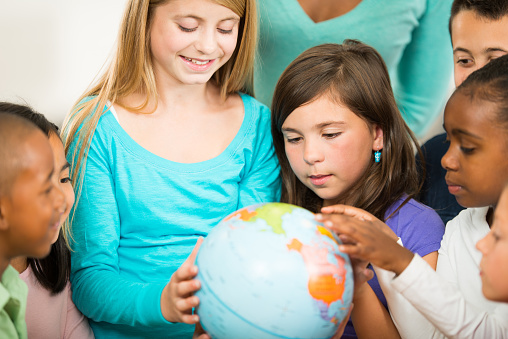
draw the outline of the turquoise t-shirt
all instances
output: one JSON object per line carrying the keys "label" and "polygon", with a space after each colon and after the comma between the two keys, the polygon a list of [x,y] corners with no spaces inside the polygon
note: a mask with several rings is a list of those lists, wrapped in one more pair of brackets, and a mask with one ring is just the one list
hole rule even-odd
{"label": "turquoise t-shirt", "polygon": [[96,338],[191,338],[195,326],[168,323],[162,316],[160,309],[161,293],[171,276],[187,257],[200,236],[205,236],[224,217],[242,207],[257,203],[278,201],[280,193],[279,167],[273,147],[270,129],[270,113],[267,107],[246,94],[241,94],[244,106],[244,118],[239,131],[227,148],[217,157],[198,163],[176,163],[157,156],[137,144],[121,127],[111,111],[104,113],[96,128],[88,155],[82,191],[75,209],[76,213],[72,225],[73,236],[72,269],[71,278],[74,303],[89,319]]}
{"label": "turquoise t-shirt", "polygon": [[392,85],[403,116],[411,129],[419,136],[423,136],[442,109],[448,94],[448,88],[453,68],[452,50],[448,27],[452,0],[362,0],[353,10],[339,17],[318,23],[314,23],[301,7],[297,0],[258,0],[260,22],[259,55],[254,74],[256,98],[270,107],[276,83],[284,69],[301,53],[308,48],[324,43],[342,43],[344,39],[357,39],[375,48],[382,56],[390,73]]}
{"label": "turquoise t-shirt", "polygon": [[25,319],[26,308],[28,289],[24,281],[21,280],[18,273],[10,264],[3,273],[1,277],[0,286],[0,338],[19,339],[27,339],[27,329]]}

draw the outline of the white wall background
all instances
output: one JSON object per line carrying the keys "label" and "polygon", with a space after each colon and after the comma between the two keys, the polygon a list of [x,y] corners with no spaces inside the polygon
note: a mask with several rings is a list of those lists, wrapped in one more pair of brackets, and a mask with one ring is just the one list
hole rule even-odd
{"label": "white wall background", "polygon": [[28,104],[51,120],[59,126],[75,101],[89,85],[113,51],[117,33],[126,0],[0,0],[0,100]]}
{"label": "white wall background", "polygon": [[[29,104],[36,110],[42,113],[53,122],[60,125],[73,104],[91,83],[113,51],[118,29],[126,0],[0,0],[0,100]],[[421,142],[442,131],[442,117],[441,115]]]}

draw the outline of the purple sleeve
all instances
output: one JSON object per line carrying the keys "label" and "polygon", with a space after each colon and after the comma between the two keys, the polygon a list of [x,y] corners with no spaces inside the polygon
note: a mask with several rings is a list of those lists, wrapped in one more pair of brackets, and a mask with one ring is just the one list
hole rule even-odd
{"label": "purple sleeve", "polygon": [[[411,199],[394,215],[385,222],[401,239],[404,247],[423,257],[432,252],[439,250],[442,237],[444,233],[445,227],[439,215],[432,209],[412,199]],[[387,217],[401,203],[397,202],[387,213]]]}

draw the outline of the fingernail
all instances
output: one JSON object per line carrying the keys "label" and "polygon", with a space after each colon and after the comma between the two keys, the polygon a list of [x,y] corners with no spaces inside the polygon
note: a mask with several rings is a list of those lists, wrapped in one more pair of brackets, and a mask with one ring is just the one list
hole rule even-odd
{"label": "fingernail", "polygon": [[323,218],[322,214],[319,213],[315,215],[315,219],[319,221],[322,221],[323,219]]}
{"label": "fingernail", "polygon": [[324,225],[328,227],[332,227],[333,225],[334,224],[330,221],[326,221],[325,220]]}

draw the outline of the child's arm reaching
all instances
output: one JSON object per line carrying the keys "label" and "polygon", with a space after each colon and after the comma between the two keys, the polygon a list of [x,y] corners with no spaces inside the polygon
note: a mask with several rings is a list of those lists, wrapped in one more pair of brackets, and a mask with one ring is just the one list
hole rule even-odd
{"label": "child's arm reaching", "polygon": [[321,214],[318,220],[322,221],[325,225],[340,235],[338,236],[345,240],[344,244],[340,245],[340,250],[354,258],[365,260],[379,267],[393,272],[398,275],[408,266],[414,255],[411,251],[401,246],[397,242],[398,238],[392,230],[384,223],[367,212],[353,207],[341,205],[337,205],[323,208],[322,212],[327,214]]}
{"label": "child's arm reaching", "polygon": [[342,212],[350,215],[336,215],[324,216],[323,220],[327,226],[357,244],[341,244],[341,250],[354,256],[368,260],[380,267],[394,272],[397,276],[388,282],[388,287],[393,290],[395,295],[400,294],[431,323],[414,318],[411,325],[401,324],[408,328],[401,331],[401,335],[410,334],[410,338],[433,338],[445,336],[451,338],[508,338],[508,330],[506,321],[504,316],[500,316],[501,312],[491,313],[482,311],[467,301],[457,287],[442,278],[419,256],[412,253],[398,244],[386,234],[386,225],[367,213],[351,207],[344,207]]}

